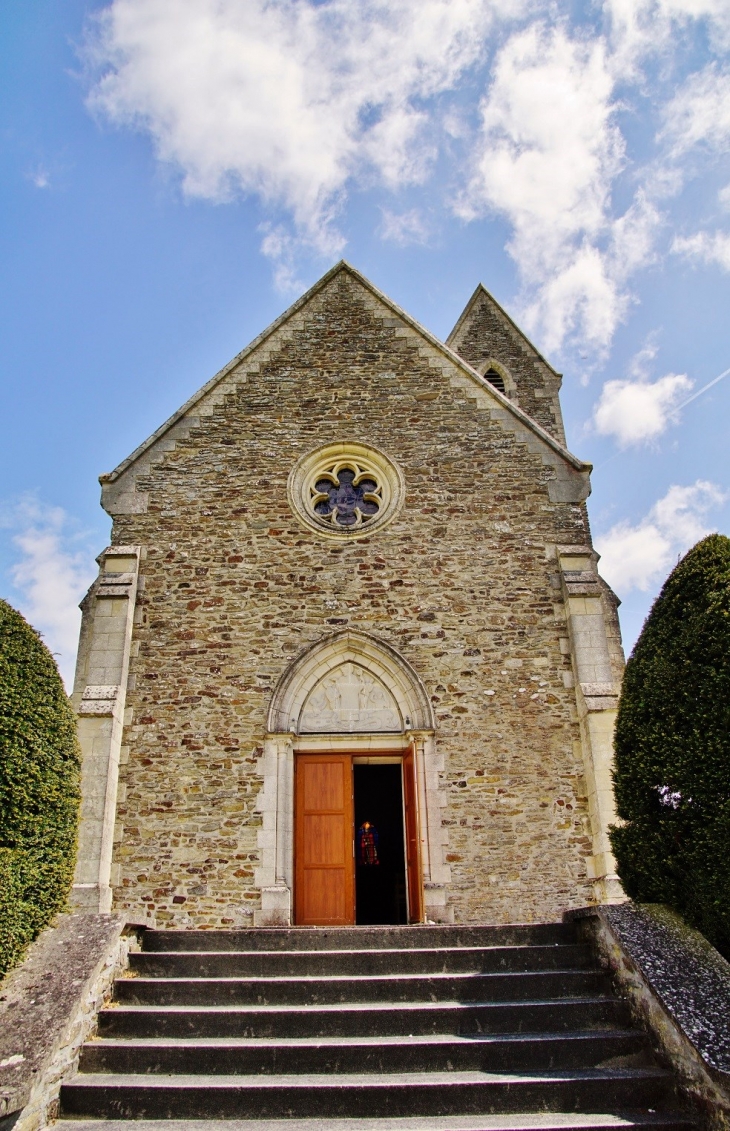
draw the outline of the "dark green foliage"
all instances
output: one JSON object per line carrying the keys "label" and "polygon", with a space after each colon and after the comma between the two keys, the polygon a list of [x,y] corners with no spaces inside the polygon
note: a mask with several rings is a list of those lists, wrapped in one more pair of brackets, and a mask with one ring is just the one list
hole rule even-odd
{"label": "dark green foliage", "polygon": [[27,946],[65,904],[74,871],[79,801],[80,758],[74,716],[51,653],[21,615],[0,599],[0,977],[19,960]]}
{"label": "dark green foliage", "polygon": [[665,902],[676,910],[730,959],[730,538],[714,534],[697,544],[676,567],[666,582],[647,619],[624,675],[615,739],[616,763],[614,778],[618,815],[628,823],[612,830],[611,839],[626,894],[642,902]]}

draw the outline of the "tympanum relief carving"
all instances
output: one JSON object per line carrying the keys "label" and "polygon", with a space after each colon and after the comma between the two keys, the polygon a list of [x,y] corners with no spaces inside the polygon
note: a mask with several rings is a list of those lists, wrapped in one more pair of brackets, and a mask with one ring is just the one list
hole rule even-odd
{"label": "tympanum relief carving", "polygon": [[300,720],[299,733],[345,733],[398,732],[403,730],[402,719],[395,700],[383,683],[365,669],[354,663],[346,662],[327,674],[314,687],[305,701]]}

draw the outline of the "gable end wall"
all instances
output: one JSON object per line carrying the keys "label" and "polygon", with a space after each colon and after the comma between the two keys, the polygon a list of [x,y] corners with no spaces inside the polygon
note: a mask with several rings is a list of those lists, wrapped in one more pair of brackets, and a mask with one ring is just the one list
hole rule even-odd
{"label": "gable end wall", "polygon": [[[329,634],[347,628],[372,635],[397,651],[421,678],[435,713],[445,857],[452,873],[447,895],[449,915],[461,922],[545,921],[592,900],[593,835],[573,663],[557,547],[589,543],[581,475],[524,428],[345,273],[340,273],[265,348],[232,371],[213,399],[177,426],[177,442],[154,451],[106,497],[114,516],[113,543],[143,547],[127,685],[111,875],[116,909],[153,917],[161,927],[250,925],[262,899],[255,874],[261,863],[261,794],[267,715],[273,691],[291,660]],[[391,525],[370,538],[334,545],[303,529],[287,504],[286,483],[291,466],[303,453],[339,438],[371,443],[397,461],[406,479],[406,504]]]}
{"label": "gable end wall", "polygon": [[506,369],[515,390],[511,397],[525,412],[565,446],[565,436],[559,399],[561,379],[544,360],[485,290],[479,287],[448,340],[448,344],[472,367],[482,373],[488,360],[495,361]]}

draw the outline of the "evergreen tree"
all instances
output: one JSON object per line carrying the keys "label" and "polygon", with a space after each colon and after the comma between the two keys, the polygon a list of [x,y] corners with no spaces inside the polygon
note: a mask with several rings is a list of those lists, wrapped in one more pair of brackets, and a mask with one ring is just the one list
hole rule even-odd
{"label": "evergreen tree", "polygon": [[0,599],[0,977],[20,960],[26,947],[65,905],[74,871],[80,790],[80,757],[74,715],[53,658],[37,633],[14,608]]}
{"label": "evergreen tree", "polygon": [[620,877],[628,895],[639,901],[668,903],[729,958],[730,950],[730,538],[714,534],[699,542],[673,570],[652,608],[625,671],[616,727],[614,780],[618,814],[626,823],[610,832]]}

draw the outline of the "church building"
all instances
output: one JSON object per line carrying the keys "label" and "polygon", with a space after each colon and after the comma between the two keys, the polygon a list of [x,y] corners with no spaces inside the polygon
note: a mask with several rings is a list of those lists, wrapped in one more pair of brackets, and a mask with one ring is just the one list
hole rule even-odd
{"label": "church building", "polygon": [[622,898],[607,837],[614,815],[611,778],[612,734],[623,662],[614,595],[599,575],[586,512],[590,466],[567,451],[559,400],[561,378],[482,286],[477,287],[446,343],[438,340],[348,264],[341,262],[225,367],[116,469],[102,476],[102,505],[113,520],[112,539],[85,600],[74,697],[84,758],[82,816],[73,904],[80,911],[119,911],[165,928],[444,922],[504,924],[556,921],[568,909]]}

